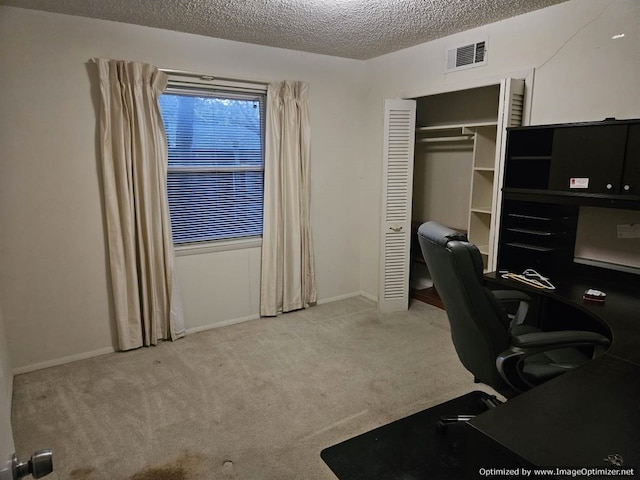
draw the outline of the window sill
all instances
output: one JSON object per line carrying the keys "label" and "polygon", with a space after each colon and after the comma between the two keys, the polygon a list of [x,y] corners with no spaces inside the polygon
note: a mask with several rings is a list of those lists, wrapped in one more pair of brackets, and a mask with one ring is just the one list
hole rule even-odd
{"label": "window sill", "polygon": [[262,243],[262,237],[250,237],[236,240],[227,240],[217,241],[199,244],[195,244],[179,246],[174,246],[175,256],[177,257],[182,256],[203,254],[252,248],[261,247]]}

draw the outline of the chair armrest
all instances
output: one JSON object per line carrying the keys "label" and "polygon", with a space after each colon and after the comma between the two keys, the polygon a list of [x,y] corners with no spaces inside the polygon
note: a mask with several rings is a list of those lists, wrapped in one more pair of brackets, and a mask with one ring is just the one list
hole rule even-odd
{"label": "chair armrest", "polygon": [[524,334],[516,336],[512,336],[511,346],[525,349],[540,349],[545,347],[549,347],[585,345],[596,345],[607,346],[610,344],[610,340],[602,335],[593,332],[585,331],[555,331],[551,332],[537,332]]}
{"label": "chair armrest", "polygon": [[492,292],[497,300],[505,307],[505,304],[518,302],[518,307],[514,315],[508,315],[511,320],[510,327],[523,324],[528,312],[529,304],[531,301],[531,297],[526,293],[516,290],[494,290]]}
{"label": "chair armrest", "polygon": [[531,297],[527,294],[517,290],[492,290],[493,293],[498,300],[503,303],[511,301],[520,301],[531,302]]}
{"label": "chair armrest", "polygon": [[553,331],[551,332],[534,332],[511,336],[511,347],[499,354],[496,360],[496,367],[502,378],[516,391],[523,391],[534,386],[521,375],[520,369],[526,358],[540,353],[558,349],[577,347],[592,347],[592,359],[603,353],[610,344],[609,339],[597,333],[585,331]]}

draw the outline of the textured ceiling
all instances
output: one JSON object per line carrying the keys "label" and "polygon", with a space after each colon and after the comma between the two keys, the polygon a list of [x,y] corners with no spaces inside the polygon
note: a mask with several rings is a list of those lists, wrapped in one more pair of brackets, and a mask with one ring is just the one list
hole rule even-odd
{"label": "textured ceiling", "polygon": [[368,59],[466,30],[556,4],[567,0],[0,0],[0,4],[154,27],[256,44],[357,59]]}

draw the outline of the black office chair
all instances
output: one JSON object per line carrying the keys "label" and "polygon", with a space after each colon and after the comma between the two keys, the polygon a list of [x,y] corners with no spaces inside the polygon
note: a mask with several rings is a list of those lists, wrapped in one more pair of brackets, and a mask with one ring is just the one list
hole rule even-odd
{"label": "black office chair", "polygon": [[[543,332],[533,326],[523,323],[523,309],[510,318],[505,307],[506,302],[516,301],[523,305],[527,303],[528,296],[518,291],[491,291],[483,285],[483,265],[480,253],[476,246],[467,240],[466,236],[434,221],[421,224],[418,231],[418,240],[430,274],[448,315],[454,345],[462,364],[474,375],[476,382],[481,382],[490,386],[505,397],[510,398],[525,390],[532,388],[588,361],[603,352],[610,343],[609,339],[599,334],[586,331],[565,331]],[[495,398],[487,395],[484,400],[489,408],[499,403]],[[443,419],[443,423],[469,419],[463,416]]]}

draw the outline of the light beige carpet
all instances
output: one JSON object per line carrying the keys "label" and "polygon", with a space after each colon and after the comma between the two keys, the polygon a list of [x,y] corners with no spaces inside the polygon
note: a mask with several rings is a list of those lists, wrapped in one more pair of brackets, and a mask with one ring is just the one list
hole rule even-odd
{"label": "light beige carpet", "polygon": [[360,296],[269,319],[263,319],[191,335],[179,341],[125,353],[117,353],[17,376],[14,385],[13,424],[17,452],[23,457],[40,448],[54,449],[54,472],[47,480],[164,480],[241,479],[245,480],[336,479],[320,457],[321,449],[478,388],[461,365],[453,348],[444,311],[415,301],[407,313],[378,315],[375,303]]}

